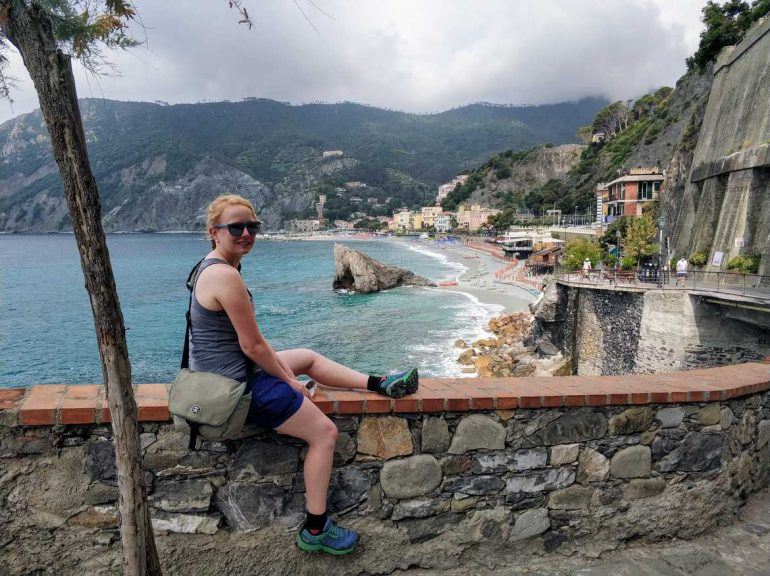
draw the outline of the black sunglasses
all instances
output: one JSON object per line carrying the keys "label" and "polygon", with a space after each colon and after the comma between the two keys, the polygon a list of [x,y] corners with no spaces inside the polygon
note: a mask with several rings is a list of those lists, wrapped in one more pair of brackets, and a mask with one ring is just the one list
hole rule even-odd
{"label": "black sunglasses", "polygon": [[242,235],[245,228],[247,230],[249,235],[253,236],[260,232],[261,228],[261,221],[247,221],[245,222],[236,222],[225,224],[220,224],[214,225],[214,228],[219,229],[227,228],[229,232],[232,236],[238,237]]}

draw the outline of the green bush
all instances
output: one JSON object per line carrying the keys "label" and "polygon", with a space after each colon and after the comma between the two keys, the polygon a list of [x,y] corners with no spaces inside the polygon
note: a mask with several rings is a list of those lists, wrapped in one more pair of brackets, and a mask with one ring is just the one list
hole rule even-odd
{"label": "green bush", "polygon": [[592,267],[596,267],[597,263],[602,259],[603,252],[600,246],[597,242],[583,239],[572,240],[567,246],[566,251],[565,265],[570,269],[574,270],[581,269],[585,259],[588,258],[591,262]]}
{"label": "green bush", "polygon": [[636,263],[636,259],[634,257],[628,256],[624,256],[621,261],[621,268],[624,270],[629,270],[635,267]]}
{"label": "green bush", "polygon": [[733,258],[728,262],[727,269],[743,274],[754,274],[758,273],[761,256],[760,254],[742,254]]}
{"label": "green bush", "polygon": [[693,266],[700,267],[705,266],[708,260],[708,254],[704,251],[700,250],[690,255],[688,259],[689,263]]}

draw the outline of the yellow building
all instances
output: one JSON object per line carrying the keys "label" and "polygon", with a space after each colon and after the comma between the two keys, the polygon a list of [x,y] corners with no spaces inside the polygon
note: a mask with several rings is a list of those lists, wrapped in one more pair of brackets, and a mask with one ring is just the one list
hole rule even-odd
{"label": "yellow building", "polygon": [[490,217],[501,212],[497,209],[483,208],[479,205],[462,205],[458,207],[457,218],[459,227],[464,228],[470,231],[476,231],[486,224]]}
{"label": "yellow building", "polygon": [[423,227],[428,228],[435,227],[436,223],[436,218],[441,215],[443,210],[441,206],[428,206],[421,209]]}
{"label": "yellow building", "polygon": [[402,211],[394,213],[393,218],[395,225],[395,229],[403,231],[409,229],[411,224],[410,219],[411,213],[407,210]]}
{"label": "yellow building", "polygon": [[423,228],[423,216],[421,212],[410,213],[410,230],[419,230]]}

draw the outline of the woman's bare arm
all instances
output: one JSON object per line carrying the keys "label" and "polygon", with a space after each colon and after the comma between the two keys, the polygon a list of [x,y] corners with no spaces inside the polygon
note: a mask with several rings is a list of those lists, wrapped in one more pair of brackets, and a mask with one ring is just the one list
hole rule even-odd
{"label": "woman's bare arm", "polygon": [[216,270],[217,274],[208,276],[207,287],[226,312],[236,331],[242,351],[261,368],[267,373],[285,381],[304,394],[307,390],[297,380],[293,372],[289,369],[262,335],[258,327],[246,287],[239,273],[235,269],[222,266],[220,270]]}

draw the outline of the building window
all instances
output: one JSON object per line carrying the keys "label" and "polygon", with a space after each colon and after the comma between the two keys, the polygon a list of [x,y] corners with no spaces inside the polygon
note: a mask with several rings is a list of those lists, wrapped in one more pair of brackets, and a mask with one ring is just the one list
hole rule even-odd
{"label": "building window", "polygon": [[638,195],[638,200],[652,200],[655,194],[659,192],[660,186],[660,182],[639,182]]}

